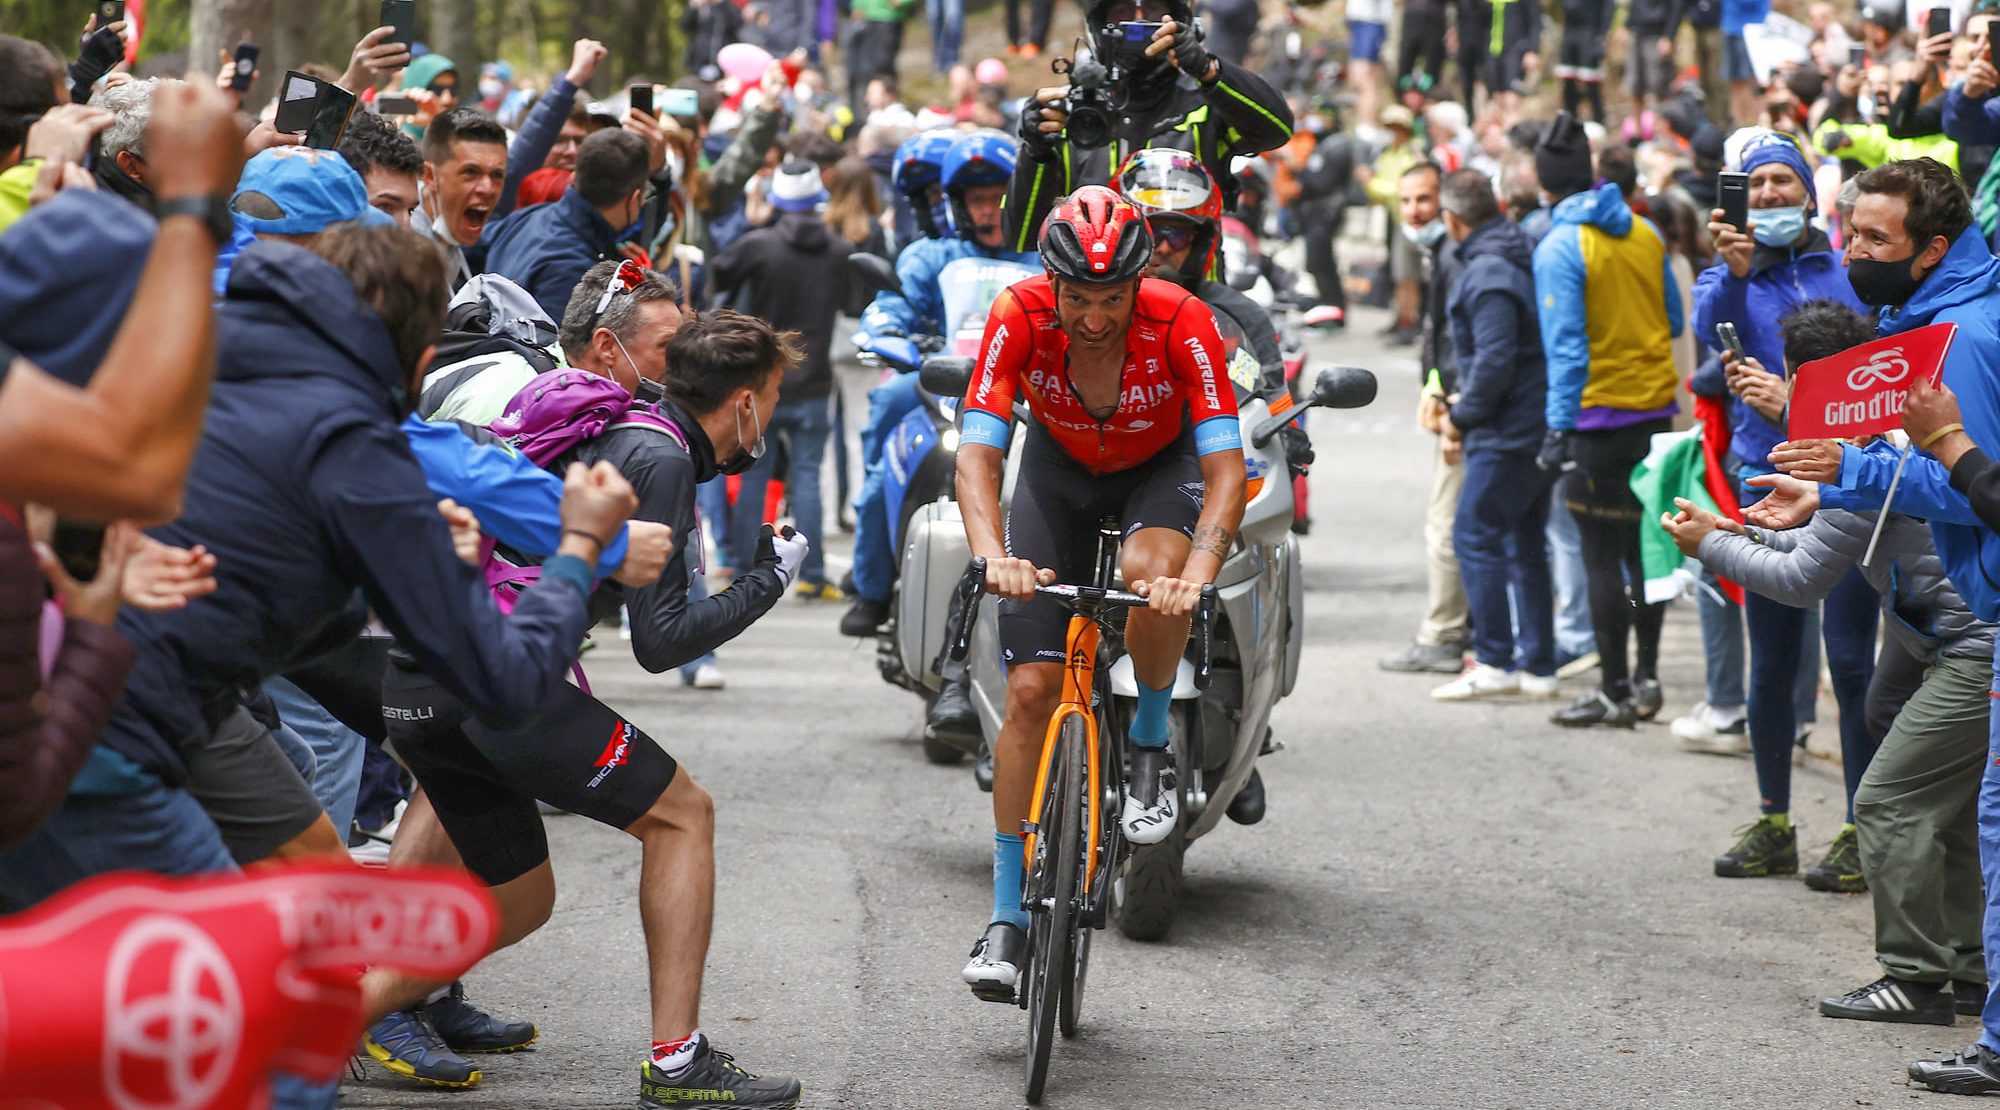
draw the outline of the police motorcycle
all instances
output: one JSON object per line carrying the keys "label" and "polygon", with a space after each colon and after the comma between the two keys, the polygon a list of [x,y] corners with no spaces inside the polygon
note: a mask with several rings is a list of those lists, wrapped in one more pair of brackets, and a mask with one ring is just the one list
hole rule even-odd
{"label": "police motorcycle", "polygon": [[[860,333],[852,340],[863,364],[916,376],[917,405],[890,430],[883,444],[884,484],[892,550],[902,554],[898,569],[907,569],[912,520],[926,506],[952,502],[955,496],[957,431],[955,421],[969,373],[947,372],[941,383],[926,367],[936,361],[949,368],[968,364],[983,335],[988,311],[1003,290],[1042,271],[1017,259],[974,253],[948,261],[935,277],[941,302],[942,335],[917,337]],[[891,595],[890,614],[877,639],[877,666],[885,682],[919,695],[927,710],[942,688],[935,656],[917,657],[904,650],[908,626],[928,621],[942,629],[946,613],[928,614],[923,607],[924,591],[918,591],[915,605],[900,572]],[[985,180],[970,163],[983,158],[990,164],[1001,161],[1002,152],[980,136],[952,133],[956,140],[941,160],[938,196],[948,196],[968,173],[974,181]],[[923,742],[925,757],[933,763],[954,764],[976,751],[976,745],[926,730]],[[882,291],[897,292],[901,283],[885,261],[857,256],[854,264],[867,282]],[[1012,139],[1000,135],[1006,160],[990,176],[1002,182],[1012,171]],[[917,164],[914,158],[899,162],[898,170]],[[953,223],[962,223],[964,214],[953,210]],[[919,190],[923,179],[912,175]]]}

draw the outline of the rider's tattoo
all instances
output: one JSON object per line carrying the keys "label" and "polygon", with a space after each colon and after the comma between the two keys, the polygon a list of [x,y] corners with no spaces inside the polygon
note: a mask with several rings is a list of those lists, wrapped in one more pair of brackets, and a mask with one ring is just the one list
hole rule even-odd
{"label": "rider's tattoo", "polygon": [[1197,528],[1193,538],[1193,551],[1212,553],[1219,559],[1226,559],[1229,553],[1232,541],[1230,530],[1220,525],[1211,525]]}

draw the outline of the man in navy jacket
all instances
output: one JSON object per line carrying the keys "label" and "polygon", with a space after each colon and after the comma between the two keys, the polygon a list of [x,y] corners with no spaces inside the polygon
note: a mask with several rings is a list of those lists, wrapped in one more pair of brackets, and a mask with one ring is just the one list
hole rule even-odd
{"label": "man in navy jacket", "polygon": [[644,140],[628,131],[609,129],[590,135],[579,148],[574,182],[557,201],[514,212],[496,227],[486,259],[486,271],[505,276],[529,292],[553,320],[562,320],[574,290],[591,267],[614,251],[625,231],[638,222],[650,171],[650,151]]}
{"label": "man in navy jacket", "polygon": [[1437,700],[1466,700],[1499,695],[1556,696],[1552,581],[1545,545],[1549,477],[1535,462],[1545,433],[1546,364],[1540,337],[1533,271],[1533,245],[1523,230],[1503,217],[1489,178],[1477,170],[1449,174],[1441,188],[1443,216],[1463,268],[1445,300],[1453,347],[1458,353],[1458,385],[1443,423],[1446,437],[1463,441],[1465,478],[1454,523],[1454,542],[1472,619],[1476,665],[1459,679],[1432,691]]}
{"label": "man in navy jacket", "polygon": [[[607,470],[573,478],[566,502],[563,546],[509,619],[501,617],[478,570],[462,562],[399,424],[439,329],[447,270],[436,250],[398,228],[327,232],[308,250],[281,242],[260,242],[239,256],[220,316],[217,380],[180,518],[153,534],[176,546],[204,545],[218,557],[218,592],[171,614],[125,613],[118,629],[138,651],[125,698],[61,813],[35,837],[0,862],[0,896],[17,903],[34,902],[94,872],[126,865],[114,853],[93,850],[93,808],[121,806],[134,789],[186,781],[182,747],[210,736],[248,690],[320,648],[345,642],[371,608],[440,681],[496,720],[526,715],[561,683],[587,626],[586,599],[601,537],[611,536],[637,502],[628,485]],[[160,836],[211,848],[219,842],[214,828],[180,809],[160,809]]]}

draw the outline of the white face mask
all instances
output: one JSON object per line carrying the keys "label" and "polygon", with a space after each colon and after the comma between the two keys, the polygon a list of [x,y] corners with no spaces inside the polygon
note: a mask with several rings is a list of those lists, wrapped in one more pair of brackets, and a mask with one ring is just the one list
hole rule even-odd
{"label": "white face mask", "polygon": [[1404,223],[1401,229],[1403,234],[1410,242],[1423,247],[1435,247],[1446,237],[1446,229],[1441,217],[1420,226],[1414,227]]}
{"label": "white face mask", "polygon": [[615,334],[610,332],[614,341],[626,359],[634,377],[637,387],[634,392],[635,399],[643,402],[655,404],[664,399],[664,391],[661,384],[647,378],[638,369],[635,361]]}

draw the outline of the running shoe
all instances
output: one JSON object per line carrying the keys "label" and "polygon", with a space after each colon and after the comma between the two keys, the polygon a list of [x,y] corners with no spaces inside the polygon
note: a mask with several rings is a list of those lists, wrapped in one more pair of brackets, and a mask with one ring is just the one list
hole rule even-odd
{"label": "running shoe", "polygon": [[425,1084],[455,1089],[466,1089],[477,1085],[483,1077],[474,1065],[449,1048],[421,1010],[404,1010],[389,1015],[371,1025],[364,1035],[362,1048],[387,1071]]}
{"label": "running shoe", "polygon": [[1176,826],[1178,818],[1177,782],[1171,754],[1168,750],[1134,747],[1131,752],[1129,774],[1121,818],[1125,838],[1134,845],[1151,845],[1166,840]]}
{"label": "running shoe", "polygon": [[1942,983],[1930,984],[1885,976],[1842,996],[1822,999],[1818,1007],[1821,1014],[1831,1018],[1883,1022],[1940,1025],[1948,1026],[1956,1023],[1952,997]]}
{"label": "running shoe", "polygon": [[803,1094],[799,1080],[780,1076],[759,1077],[738,1066],[731,1055],[715,1049],[705,1036],[690,1065],[671,1076],[656,1070],[650,1060],[642,1064],[641,1110],[722,1110],[726,1108],[755,1108],[759,1110],[795,1110]]}
{"label": "running shoe", "polygon": [[1565,659],[1559,659],[1557,673],[1557,677],[1563,679],[1575,679],[1601,667],[1601,656],[1595,650]]}
{"label": "running shoe", "polygon": [[722,669],[715,662],[705,662],[696,667],[691,674],[683,674],[683,685],[695,689],[715,691],[726,689],[728,680]]}
{"label": "running shoe", "polygon": [[1560,710],[1551,716],[1552,723],[1568,728],[1586,728],[1601,725],[1612,728],[1631,729],[1635,727],[1637,716],[1633,701],[1629,699],[1614,701],[1600,689],[1584,696],[1565,709]]}
{"label": "running shoe", "polygon": [[969,961],[961,972],[962,978],[976,996],[985,1001],[1011,1003],[1016,1002],[1016,989],[1026,954],[1027,940],[1023,930],[1008,922],[995,922],[990,924],[971,952]]}
{"label": "running shoe", "polygon": [[1910,1079],[1940,1093],[1967,1095],[1983,1095],[2000,1093],[2000,1056],[1975,1043],[1957,1055],[1934,1061],[1929,1060],[1913,1062],[1907,1067]]}
{"label": "running shoe", "polygon": [[1674,719],[1670,729],[1687,751],[1709,754],[1740,756],[1750,754],[1751,748],[1747,733],[1745,709],[1737,707],[1732,711],[1717,710],[1705,701],[1693,707],[1686,716]]}
{"label": "running shoe", "polygon": [[1457,679],[1432,689],[1429,695],[1433,700],[1455,702],[1478,700],[1487,698],[1513,696],[1521,692],[1521,678],[1519,673],[1484,664],[1476,664]]}
{"label": "running shoe", "polygon": [[503,1021],[487,1014],[466,1001],[462,982],[452,982],[447,997],[422,1007],[423,1015],[451,1050],[460,1054],[483,1053],[510,1053],[525,1050],[533,1045],[539,1035],[534,1024],[523,1021]]}
{"label": "running shoe", "polygon": [[839,587],[830,582],[813,583],[801,581],[793,589],[794,595],[803,600],[837,602],[846,600],[846,595]]}
{"label": "running shoe", "polygon": [[1555,676],[1540,676],[1524,673],[1519,676],[1520,695],[1525,698],[1546,700],[1559,697],[1560,693],[1559,679]]}
{"label": "running shoe", "polygon": [[1378,660],[1379,669],[1395,673],[1433,673],[1456,675],[1464,670],[1464,650],[1462,645],[1432,645],[1416,643],[1401,651]]}
{"label": "running shoe", "polygon": [[1811,889],[1824,892],[1855,893],[1865,892],[1868,887],[1862,871],[1858,850],[1858,833],[1854,826],[1848,825],[1838,834],[1820,863],[1806,873],[1804,879],[1805,885]]}
{"label": "running shoe", "polygon": [[1795,874],[1799,868],[1796,846],[1797,829],[1793,826],[1780,827],[1772,816],[1764,815],[1752,824],[1736,831],[1739,838],[1734,847],[1714,860],[1714,873],[1719,877],[1764,877],[1772,875]]}
{"label": "running shoe", "polygon": [[1640,679],[1633,683],[1633,697],[1635,713],[1639,721],[1650,721],[1656,718],[1664,706],[1663,687],[1657,679]]}

